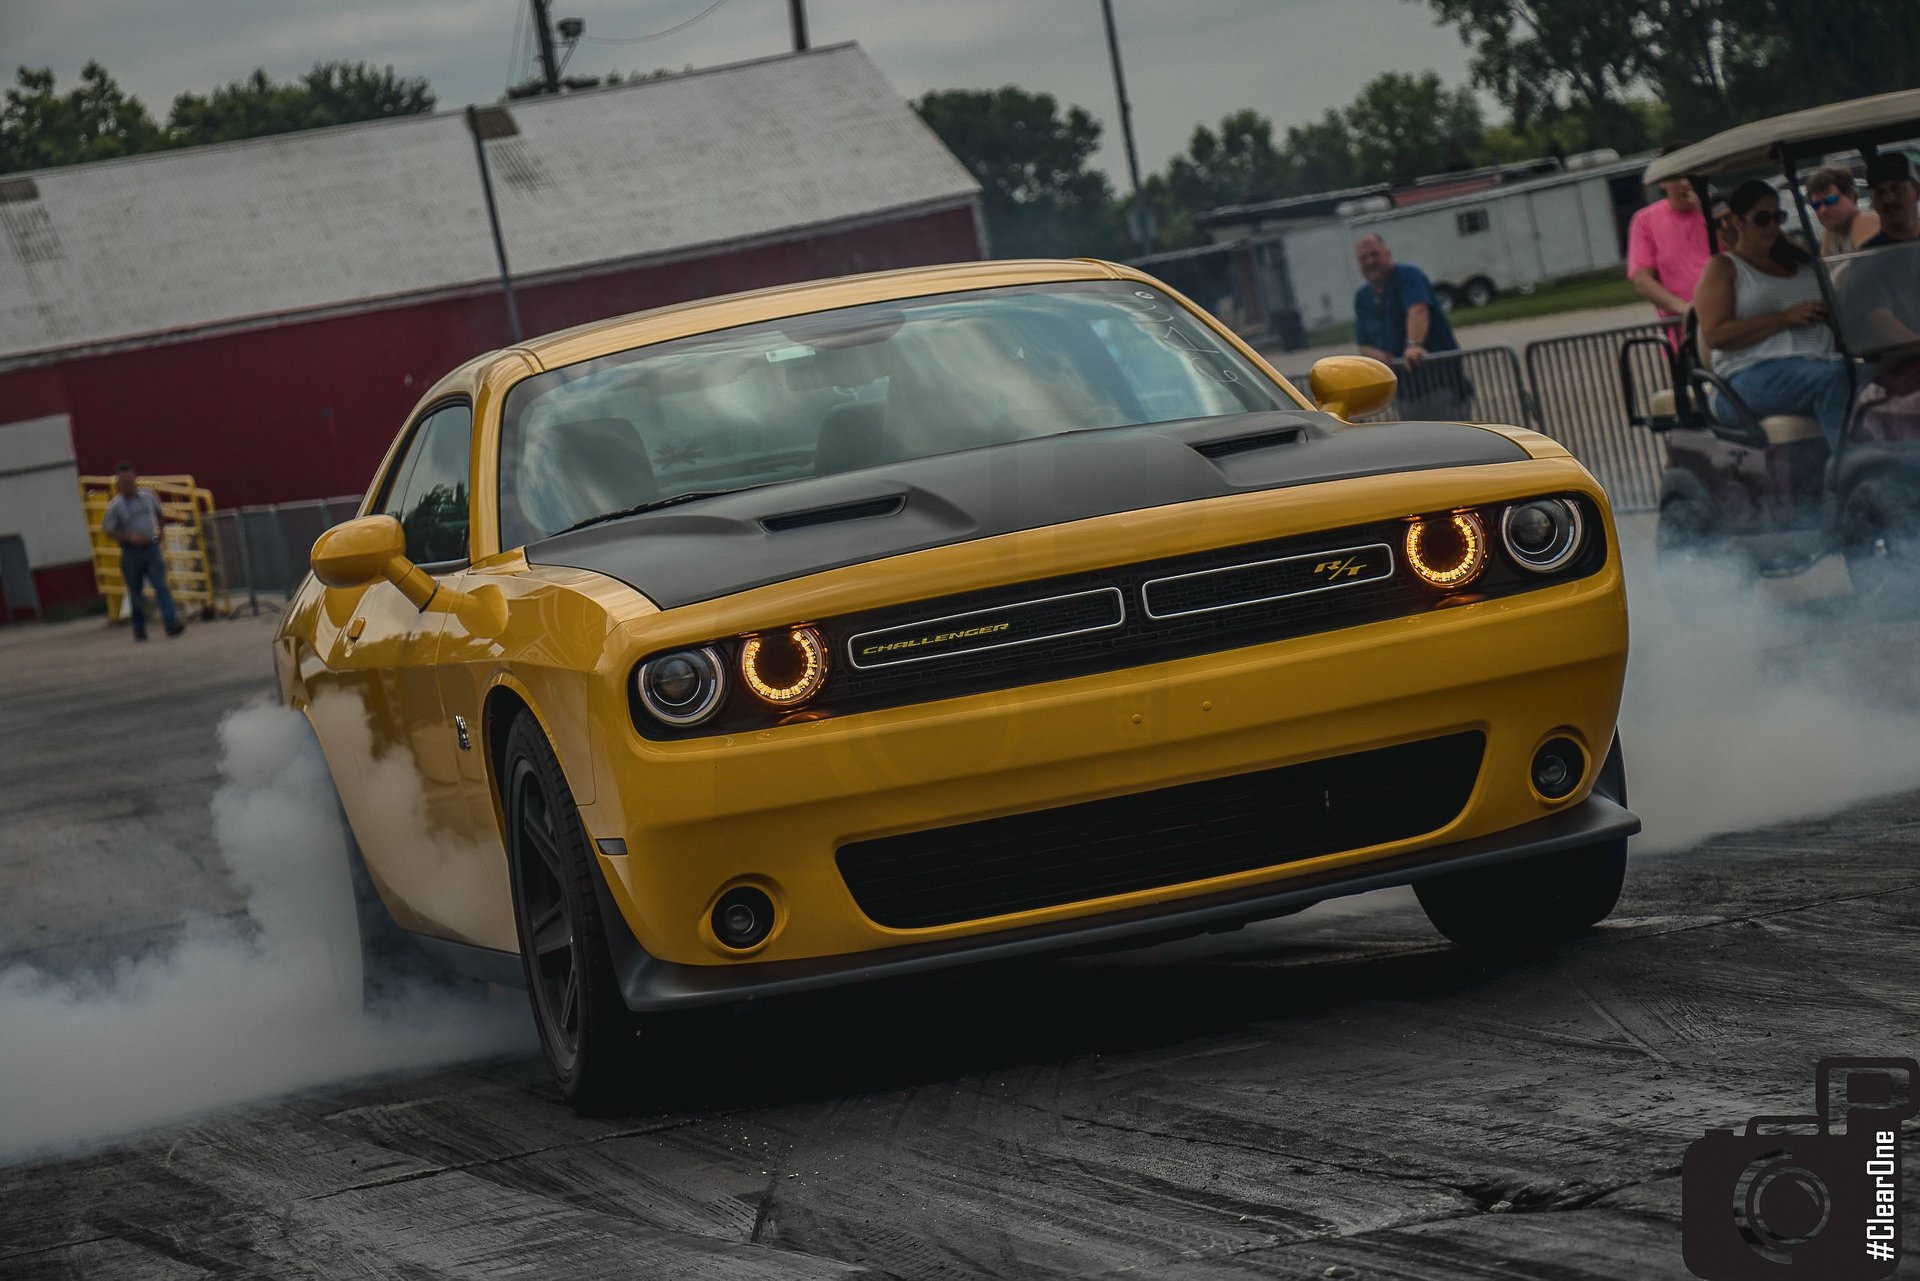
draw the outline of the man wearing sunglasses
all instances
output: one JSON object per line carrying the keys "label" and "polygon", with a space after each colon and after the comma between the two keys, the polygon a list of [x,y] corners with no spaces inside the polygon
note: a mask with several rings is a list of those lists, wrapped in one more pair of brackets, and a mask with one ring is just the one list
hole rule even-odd
{"label": "man wearing sunglasses", "polygon": [[1851,171],[1842,166],[1820,168],[1808,178],[1806,186],[1808,202],[1822,226],[1821,253],[1823,257],[1849,253],[1863,247],[1880,229],[1880,220],[1874,213],[1861,210],[1857,201],[1855,180]]}

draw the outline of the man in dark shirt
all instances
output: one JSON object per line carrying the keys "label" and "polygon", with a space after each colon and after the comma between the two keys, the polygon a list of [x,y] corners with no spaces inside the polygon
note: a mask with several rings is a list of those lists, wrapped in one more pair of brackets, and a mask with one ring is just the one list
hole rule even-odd
{"label": "man in dark shirt", "polygon": [[1861,246],[1862,251],[1875,251],[1868,257],[1857,257],[1835,272],[1841,322],[1851,347],[1857,351],[1882,351],[1899,347],[1901,359],[1910,359],[1920,347],[1920,187],[1916,187],[1909,159],[1901,153],[1880,154],[1868,163],[1867,177],[1875,211],[1881,221],[1881,231]]}
{"label": "man in dark shirt", "polygon": [[1369,233],[1355,243],[1356,262],[1366,282],[1355,295],[1355,337],[1361,353],[1392,365],[1402,380],[1396,402],[1402,418],[1458,419],[1466,416],[1471,389],[1457,358],[1429,359],[1439,354],[1459,351],[1458,343],[1428,277],[1417,267],[1395,263],[1389,248],[1380,235]]}

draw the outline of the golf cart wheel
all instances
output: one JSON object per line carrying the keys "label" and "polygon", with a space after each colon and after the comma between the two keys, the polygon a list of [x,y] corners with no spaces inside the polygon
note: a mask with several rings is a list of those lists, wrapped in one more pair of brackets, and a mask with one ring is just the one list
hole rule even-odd
{"label": "golf cart wheel", "polygon": [[[1484,950],[1523,950],[1551,945],[1576,937],[1609,915],[1617,904],[1624,882],[1627,842],[1624,838],[1530,857],[1488,867],[1447,874],[1415,883],[1419,903],[1436,929],[1458,946]],[[1624,805],[1626,800],[1624,768],[1619,741],[1616,735],[1593,791]]]}
{"label": "golf cart wheel", "polygon": [[1452,285],[1443,283],[1435,283],[1431,286],[1443,312],[1452,312],[1459,304],[1459,294]]}
{"label": "golf cart wheel", "polygon": [[1898,618],[1920,613],[1920,505],[1920,487],[1879,474],[1860,481],[1848,493],[1842,505],[1839,531],[1858,607],[1872,618]]}
{"label": "golf cart wheel", "polygon": [[1475,277],[1467,282],[1464,288],[1464,300],[1467,306],[1477,308],[1486,306],[1493,302],[1497,293],[1494,283],[1486,277]]}
{"label": "golf cart wheel", "polygon": [[530,1007],[550,1073],[563,1098],[581,1113],[608,1110],[633,1093],[639,1025],[622,1000],[591,878],[600,874],[562,770],[538,723],[524,712],[513,720],[504,745],[502,773],[513,901]]}

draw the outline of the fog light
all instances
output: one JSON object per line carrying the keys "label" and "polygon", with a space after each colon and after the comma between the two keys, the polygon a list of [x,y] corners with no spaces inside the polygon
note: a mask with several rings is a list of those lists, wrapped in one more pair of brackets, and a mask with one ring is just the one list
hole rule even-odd
{"label": "fog light", "polygon": [[1535,755],[1531,769],[1532,784],[1540,795],[1549,799],[1559,799],[1573,792],[1580,783],[1584,770],[1584,754],[1576,743],[1566,738],[1553,738],[1542,746]]}
{"label": "fog light", "polygon": [[755,887],[743,886],[731,890],[722,896],[713,909],[711,921],[714,934],[724,946],[738,950],[750,949],[764,940],[772,930],[775,917],[774,905],[767,894]]}

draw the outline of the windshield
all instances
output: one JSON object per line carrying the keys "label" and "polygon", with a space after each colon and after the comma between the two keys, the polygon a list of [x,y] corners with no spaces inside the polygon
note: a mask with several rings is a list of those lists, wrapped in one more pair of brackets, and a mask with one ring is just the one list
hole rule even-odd
{"label": "windshield", "polygon": [[520,546],[597,516],[698,492],[725,491],[1066,432],[1297,407],[1276,385],[1155,288],[1132,282],[1101,281],[1001,288],[853,307],[706,334],[615,354],[533,376],[512,388],[503,411],[499,474],[502,546]]}

